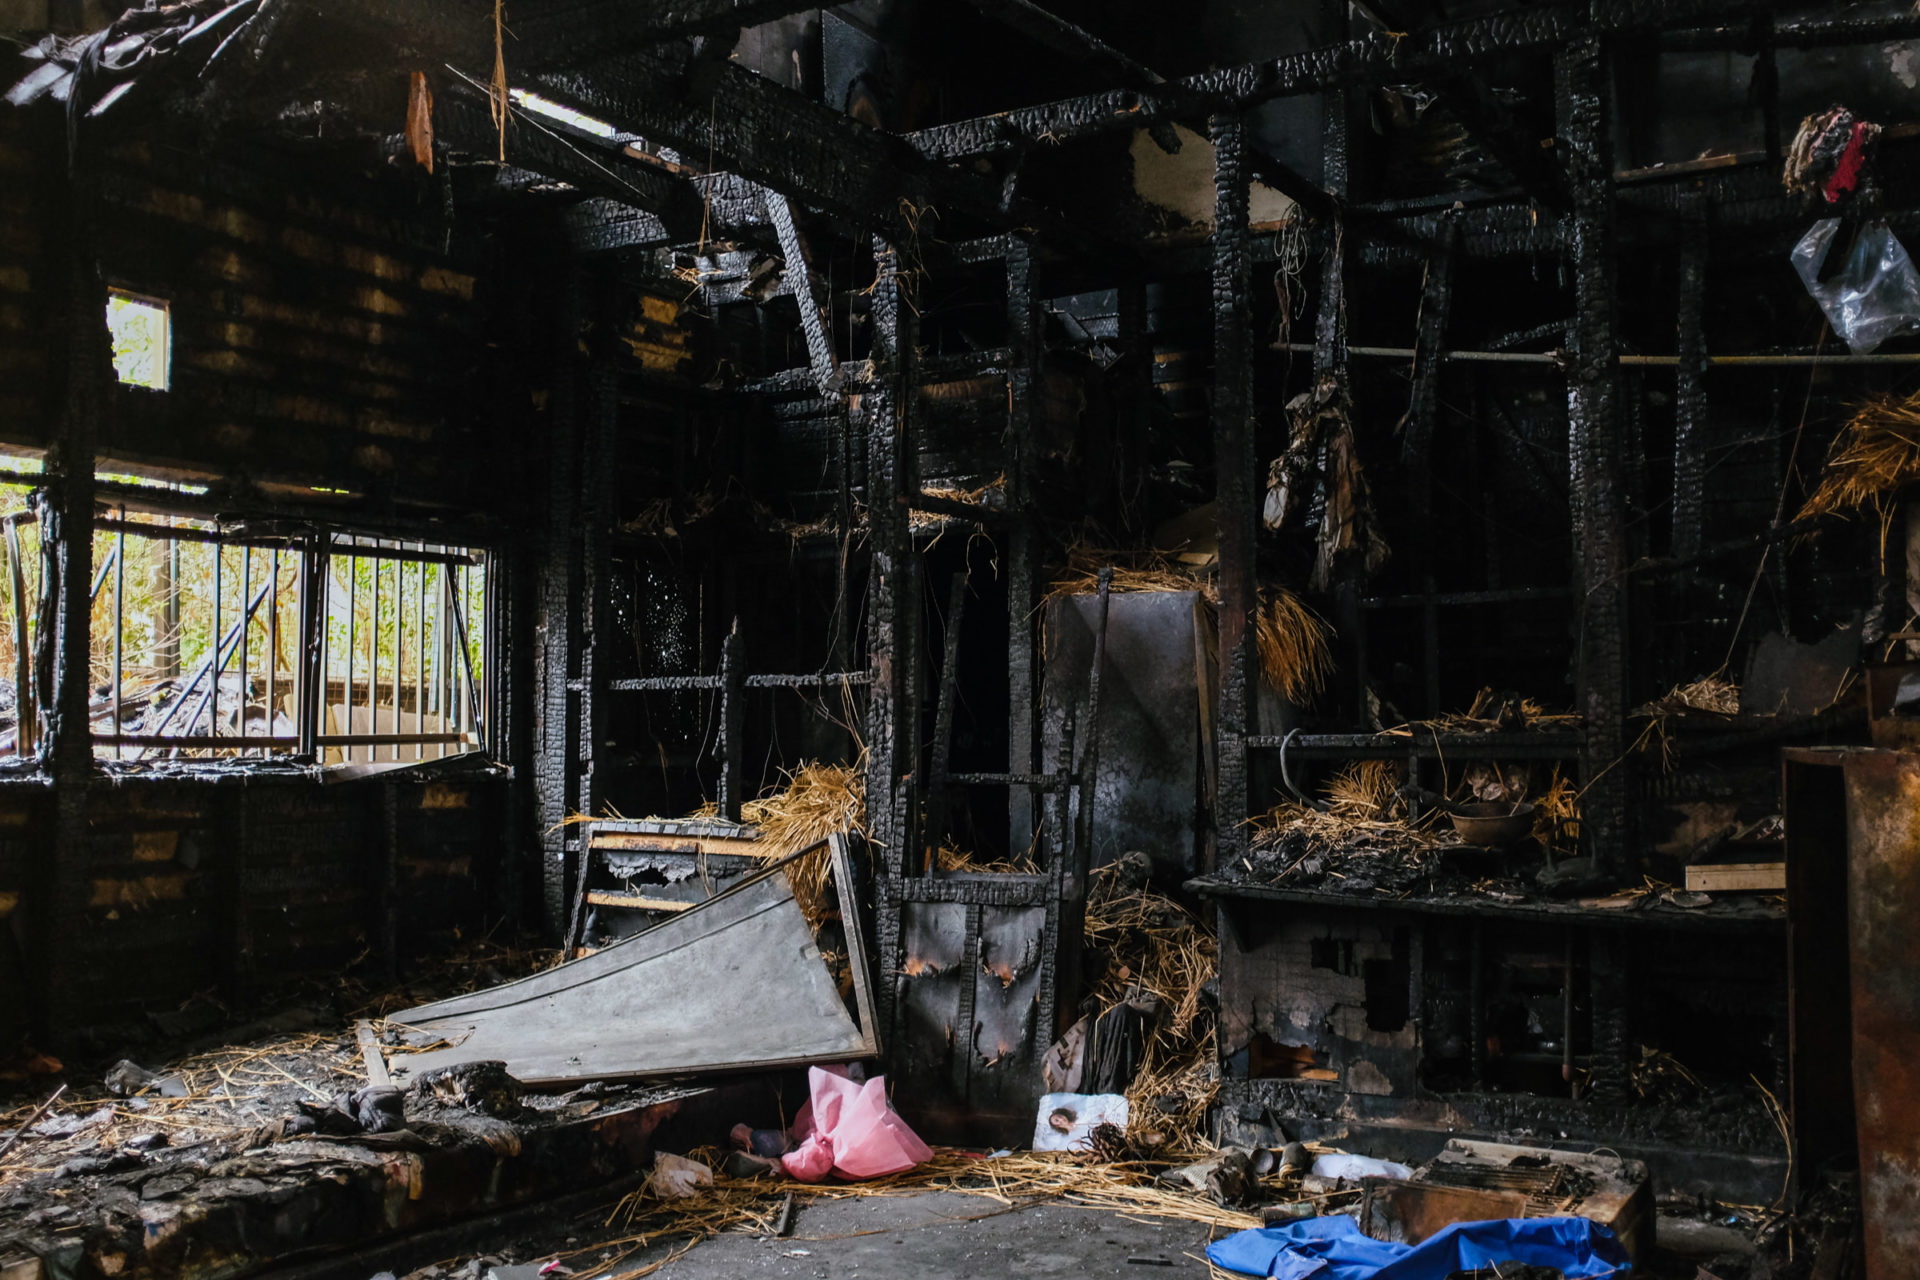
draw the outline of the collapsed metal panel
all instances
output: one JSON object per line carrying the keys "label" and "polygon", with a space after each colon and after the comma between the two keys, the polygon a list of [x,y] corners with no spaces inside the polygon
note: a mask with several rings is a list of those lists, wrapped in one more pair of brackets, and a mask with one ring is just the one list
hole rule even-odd
{"label": "collapsed metal panel", "polygon": [[1920,754],[1890,751],[1850,752],[1844,762],[1849,836],[1848,921],[1851,933],[1854,1077],[1868,1280],[1885,1280],[1911,1274],[1911,1261],[1920,1251],[1920,1218],[1912,1211],[1920,1186],[1920,930],[1914,927],[1920,909]]}
{"label": "collapsed metal panel", "polygon": [[[783,863],[626,941],[525,979],[398,1014],[393,1021],[444,1039],[448,1046],[407,1056],[392,1069],[396,1079],[466,1062],[498,1058],[521,1081],[535,1086],[871,1058],[877,1052],[865,959],[856,922],[848,920],[849,957],[858,1019],[849,1011],[790,888]],[[846,844],[835,836],[831,854],[843,905],[855,902]]]}

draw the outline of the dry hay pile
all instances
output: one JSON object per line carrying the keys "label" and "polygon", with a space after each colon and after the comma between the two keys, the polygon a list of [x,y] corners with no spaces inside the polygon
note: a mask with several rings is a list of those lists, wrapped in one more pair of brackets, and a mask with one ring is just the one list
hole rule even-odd
{"label": "dry hay pile", "polygon": [[[974,489],[963,489],[956,486],[936,484],[922,486],[922,492],[929,497],[978,505],[994,505],[988,501],[1004,493],[1007,478],[1004,474]],[[938,530],[950,523],[969,523],[964,518],[937,512],[916,510],[910,510],[908,517],[910,531],[916,534]]]}
{"label": "dry hay pile", "polygon": [[950,843],[944,843],[934,854],[934,866],[938,871],[967,873],[1034,874],[1040,870],[1030,855],[989,859],[975,852],[961,849]]}
{"label": "dry hay pile", "polygon": [[1920,392],[1905,396],[1880,396],[1860,406],[1835,440],[1817,484],[1799,512],[1799,519],[1832,515],[1848,516],[1870,507],[1882,525],[1883,541],[1895,507],[1893,500],[1899,492],[1920,479]]}
{"label": "dry hay pile", "polygon": [[1334,777],[1325,788],[1328,815],[1339,819],[1382,822],[1397,821],[1405,816],[1406,806],[1397,794],[1400,778],[1400,768],[1395,762],[1380,760],[1354,762]]}
{"label": "dry hay pile", "polygon": [[[1331,627],[1298,597],[1281,585],[1262,585],[1254,618],[1256,651],[1262,682],[1295,704],[1303,705],[1323,688],[1335,669]],[[1197,591],[1217,609],[1219,604],[1218,588],[1211,578],[1182,563],[1174,553],[1148,549],[1120,550],[1098,548],[1081,539],[1067,548],[1065,566],[1055,575],[1045,599],[1097,593],[1100,570],[1112,568],[1112,593]]]}
{"label": "dry hay pile", "polygon": [[[865,756],[851,764],[839,765],[807,760],[787,775],[785,784],[741,805],[742,820],[759,831],[758,843],[744,852],[769,861],[778,860],[843,831],[865,832]],[[786,867],[786,873],[805,917],[816,932],[833,911],[828,904],[832,881],[830,851],[823,846]],[[689,816],[700,818],[717,818],[717,804],[709,802]]]}
{"label": "dry hay pile", "polygon": [[1578,849],[1581,813],[1579,789],[1556,766],[1545,789],[1532,798],[1535,808],[1534,838],[1545,848]]}
{"label": "dry hay pile", "polygon": [[1740,712],[1740,687],[1719,672],[1684,685],[1676,685],[1663,696],[1639,709],[1639,713],[1657,716],[1701,712],[1724,716],[1734,716]]}
{"label": "dry hay pile", "polygon": [[1408,737],[1416,728],[1446,733],[1464,733],[1515,732],[1537,729],[1576,727],[1584,720],[1578,713],[1549,711],[1538,701],[1513,692],[1484,687],[1476,695],[1465,712],[1450,712],[1428,720],[1413,721],[1383,730],[1382,736]]}
{"label": "dry hay pile", "polygon": [[1175,900],[1148,889],[1129,889],[1117,877],[1118,863],[1095,870],[1085,918],[1085,946],[1106,953],[1109,962],[1093,991],[1101,1016],[1136,994],[1152,995],[1162,1010],[1151,1032],[1142,1065],[1126,1092],[1130,1103],[1129,1137],[1140,1146],[1171,1157],[1193,1156],[1211,1149],[1204,1136],[1207,1113],[1218,1091],[1214,1019],[1203,998],[1203,986],[1218,974],[1218,948],[1215,932]]}

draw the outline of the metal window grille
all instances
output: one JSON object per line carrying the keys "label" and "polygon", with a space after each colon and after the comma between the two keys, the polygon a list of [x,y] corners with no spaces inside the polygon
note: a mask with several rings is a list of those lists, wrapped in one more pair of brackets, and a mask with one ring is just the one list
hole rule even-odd
{"label": "metal window grille", "polygon": [[[485,748],[492,609],[485,553],[449,545],[376,538],[334,530],[258,531],[185,517],[132,514],[121,508],[95,521],[90,723],[95,756],[107,760],[203,759],[274,757],[334,764],[434,759]],[[10,726],[0,699],[0,757],[34,755],[42,699],[32,669],[37,543],[31,511],[1,519],[0,684],[13,683],[16,709]]]}

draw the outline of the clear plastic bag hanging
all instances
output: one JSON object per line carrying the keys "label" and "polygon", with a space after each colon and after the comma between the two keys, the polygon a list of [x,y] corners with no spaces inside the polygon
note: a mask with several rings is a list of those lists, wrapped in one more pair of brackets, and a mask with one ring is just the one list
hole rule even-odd
{"label": "clear plastic bag hanging", "polygon": [[1823,281],[1819,276],[1841,227],[1841,218],[1828,218],[1816,222],[1791,252],[1791,263],[1811,296],[1818,302],[1834,330],[1855,354],[1867,354],[1891,337],[1920,331],[1920,276],[1906,251],[1883,219],[1863,224],[1851,247],[1841,247],[1847,256],[1840,269]]}

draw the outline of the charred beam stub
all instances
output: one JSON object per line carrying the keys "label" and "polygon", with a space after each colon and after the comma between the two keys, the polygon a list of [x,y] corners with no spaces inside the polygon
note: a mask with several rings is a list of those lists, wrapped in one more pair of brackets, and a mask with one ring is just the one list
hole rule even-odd
{"label": "charred beam stub", "polygon": [[1218,863],[1228,863],[1244,853],[1248,790],[1245,738],[1253,729],[1252,622],[1255,605],[1256,512],[1249,258],[1248,245],[1249,177],[1245,163],[1246,125],[1238,114],[1222,114],[1211,119],[1209,130],[1215,150],[1215,223],[1212,276],[1214,327],[1213,435],[1220,566],[1219,643],[1221,666],[1217,744],[1218,778],[1215,806],[1215,835]]}
{"label": "charred beam stub", "polygon": [[1567,365],[1571,505],[1579,598],[1576,698],[1587,725],[1583,757],[1583,835],[1598,866],[1626,873],[1627,774],[1617,763],[1625,751],[1624,721],[1627,677],[1624,520],[1620,471],[1621,427],[1616,382],[1616,257],[1611,150],[1605,85],[1606,59],[1602,40],[1587,37],[1555,56],[1556,91],[1567,184],[1573,196],[1569,250],[1576,311]]}

